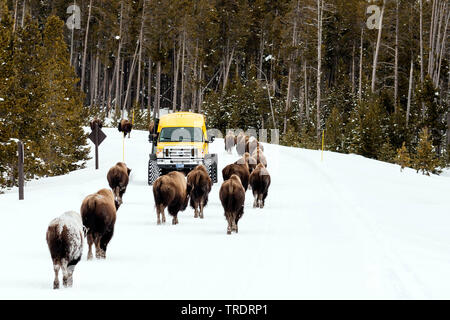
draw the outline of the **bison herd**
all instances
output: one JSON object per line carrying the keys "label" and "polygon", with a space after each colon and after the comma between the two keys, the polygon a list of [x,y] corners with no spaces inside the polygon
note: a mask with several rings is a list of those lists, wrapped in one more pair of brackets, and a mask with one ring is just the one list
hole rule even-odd
{"label": "bison herd", "polygon": [[[64,287],[71,287],[73,282],[72,277],[75,266],[81,259],[83,248],[83,239],[87,238],[88,248],[88,260],[93,259],[92,245],[95,244],[95,255],[97,259],[105,259],[108,244],[113,237],[117,211],[123,203],[123,196],[126,191],[131,170],[125,163],[119,162],[108,170],[107,179],[110,189],[104,188],[85,197],[81,204],[80,213],[72,212],[67,212],[57,218],[52,220],[47,230],[46,238],[52,259],[55,276],[53,289],[59,288],[58,272],[62,270]],[[219,191],[219,197],[224,210],[224,214],[228,224],[227,233],[238,232],[238,222],[244,214],[245,197],[247,189],[251,188],[254,198],[253,208],[263,208],[271,181],[267,166],[267,160],[263,153],[263,146],[253,137],[248,137],[242,133],[237,136],[229,133],[225,139],[225,147],[228,153],[234,146],[241,158],[235,162],[226,166],[222,171],[223,181]],[[208,202],[208,197],[212,187],[212,182],[205,165],[199,165],[185,176],[182,172],[173,171],[159,177],[153,184],[153,193],[158,225],[166,222],[164,211],[167,207],[168,214],[172,217],[172,225],[178,224],[178,213],[185,210],[189,203],[194,210],[194,217],[204,219],[204,209]]]}

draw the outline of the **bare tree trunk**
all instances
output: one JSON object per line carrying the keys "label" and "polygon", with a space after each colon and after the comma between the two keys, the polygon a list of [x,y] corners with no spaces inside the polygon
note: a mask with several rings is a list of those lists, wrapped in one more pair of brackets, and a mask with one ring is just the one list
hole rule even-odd
{"label": "bare tree trunk", "polygon": [[118,110],[121,106],[120,90],[121,84],[120,86],[121,76],[121,59],[120,59],[122,44],[123,16],[123,0],[121,2],[120,21],[119,38],[119,42],[117,54],[116,59],[116,64],[115,69],[117,73],[116,78],[116,84],[115,105],[116,113]]}
{"label": "bare tree trunk", "polygon": [[444,53],[447,37],[447,33],[450,17],[450,9],[448,13],[447,12],[447,17],[445,25],[444,32],[442,39],[441,47],[439,53],[439,62],[437,66],[437,73],[435,82],[437,88],[439,85],[440,74],[442,65],[442,61],[445,54],[445,51]]}
{"label": "bare tree trunk", "polygon": [[97,51],[95,61],[94,75],[93,82],[94,80],[93,87],[93,101],[94,105],[96,105],[98,104],[97,97],[98,99],[99,75],[99,63],[100,65],[99,57],[98,49]]}
{"label": "bare tree trunk", "polygon": [[383,1],[380,18],[378,33],[376,48],[374,56],[373,64],[372,77],[372,81],[371,90],[373,94],[375,92],[376,78],[376,72],[377,68],[379,51],[381,44],[381,37],[382,33],[383,21],[385,6],[385,1],[383,0]]}
{"label": "bare tree trunk", "polygon": [[128,77],[128,81],[125,98],[125,104],[123,110],[127,109],[128,110],[132,108],[134,106],[130,106],[130,108],[128,108],[128,98],[130,95],[131,85],[136,64],[138,57],[137,58],[138,53],[138,49],[142,46],[141,45],[138,39],[136,46],[136,47],[133,58],[132,64]]}
{"label": "bare tree trunk", "polygon": [[305,58],[304,69],[304,88],[305,106],[305,113],[307,121],[311,120],[310,119],[309,108],[308,89],[308,85],[307,66],[307,62]]}
{"label": "bare tree trunk", "polygon": [[[283,134],[286,134],[287,128],[287,119],[288,113],[291,107],[291,102],[292,94],[291,85],[294,69],[293,71],[294,65],[294,60],[296,56],[296,53],[292,53],[289,60],[288,81],[286,99],[284,119],[283,128]],[[292,37],[292,45],[295,49],[297,42],[297,22],[299,10],[299,1],[297,1],[297,5],[295,11],[293,24]]]}
{"label": "bare tree trunk", "polygon": [[419,0],[420,12],[420,24],[419,29],[420,27],[420,80],[422,84],[424,81],[424,64],[423,45],[423,0]]}
{"label": "bare tree trunk", "polygon": [[351,78],[352,88],[352,95],[356,94],[355,93],[355,49],[355,43],[353,43],[352,58]]}
{"label": "bare tree trunk", "polygon": [[173,94],[172,107],[172,111],[175,112],[177,111],[177,101],[178,85],[179,65],[180,56],[181,52],[181,48],[179,48],[178,52],[176,49],[176,44],[174,41],[174,53],[177,52],[176,57],[175,67],[174,74],[174,82],[173,87],[174,85]]}
{"label": "bare tree trunk", "polygon": [[[119,84],[119,94],[118,96],[120,109],[123,110],[123,98],[122,100],[123,93],[123,89],[125,73],[125,59],[121,59],[120,77]],[[123,111],[122,113],[122,120],[123,118]]]}
{"label": "bare tree trunk", "polygon": [[23,9],[21,22],[21,26],[22,28],[24,27],[24,23],[26,12],[26,0],[24,0],[23,3]]}
{"label": "bare tree trunk", "polygon": [[408,127],[410,113],[411,101],[412,90],[413,82],[413,73],[414,63],[413,59],[411,59],[411,63],[409,81],[408,100],[407,104],[406,119],[406,127]]}
{"label": "bare tree trunk", "polygon": [[317,67],[317,128],[317,137],[319,138],[321,134],[321,76],[322,70],[321,72],[322,52],[322,31],[323,9],[323,0],[317,0],[318,20],[318,42],[317,49],[318,53],[317,60],[318,58]]}
{"label": "bare tree trunk", "polygon": [[224,75],[223,83],[223,87],[222,89],[224,94],[228,80],[229,74],[229,73],[235,50],[235,49],[234,45],[233,47],[230,54],[228,54],[229,50],[229,41],[228,39],[227,46],[226,54],[224,58],[224,62],[223,67],[224,65],[224,71],[223,75]]}
{"label": "bare tree trunk", "polygon": [[359,80],[358,97],[358,101],[361,102],[362,98],[362,84],[363,66],[363,43],[364,31],[364,27],[362,27],[361,32],[360,46],[359,71]]}
{"label": "bare tree trunk", "polygon": [[145,18],[146,0],[143,0],[143,6],[141,22],[141,26],[140,30],[139,39],[140,46],[138,60],[138,68],[136,96],[135,104],[137,105],[139,103],[139,99],[141,91],[141,65],[142,61],[143,35],[144,26]]}
{"label": "bare tree trunk", "polygon": [[107,71],[107,67],[108,66],[104,65],[103,80],[102,94],[101,103],[102,109],[104,108],[106,97],[107,84],[108,80]]}
{"label": "bare tree trunk", "polygon": [[196,43],[195,55],[193,71],[192,98],[192,110],[193,112],[197,112],[197,97],[198,89],[197,91],[198,83],[198,76],[197,72],[198,58],[198,39]]}
{"label": "bare tree trunk", "polygon": [[186,110],[184,93],[185,89],[185,44],[185,30],[183,30],[183,34],[182,53],[182,57],[181,76],[181,95],[180,100],[181,106],[181,110],[184,111]]}
{"label": "bare tree trunk", "polygon": [[[72,27],[71,38],[70,56],[70,64],[72,67],[73,63],[73,53],[74,37],[74,33],[75,27],[73,23]],[[76,5],[76,1],[74,0],[74,5],[73,3],[74,7]]]}
{"label": "bare tree trunk", "polygon": [[82,62],[82,66],[81,83],[81,88],[82,92],[84,90],[85,78],[85,73],[86,61],[87,53],[88,41],[89,29],[91,14],[92,4],[92,0],[90,0],[88,15],[88,19],[87,19],[85,36],[84,45],[84,50]]}
{"label": "bare tree trunk", "polygon": [[160,93],[161,73],[161,61],[157,61],[156,82],[156,87],[155,98],[154,109],[153,114],[154,118],[159,117],[160,103]]}
{"label": "bare tree trunk", "polygon": [[148,94],[147,92],[148,97],[147,102],[148,100],[148,111],[150,114],[151,106],[151,101],[152,83],[152,62],[151,58],[149,58],[148,65]]}
{"label": "bare tree trunk", "polygon": [[17,0],[15,1],[14,16],[13,30],[13,34],[15,32],[17,20],[18,5],[18,1],[20,0]]}
{"label": "bare tree trunk", "polygon": [[397,112],[398,98],[398,71],[399,51],[399,1],[400,0],[396,0],[396,26],[395,47],[395,52],[394,73],[394,104],[395,112]]}
{"label": "bare tree trunk", "polygon": [[259,80],[262,79],[262,73],[264,54],[264,31],[262,27],[261,29],[260,46],[260,57],[259,61],[258,78]]}
{"label": "bare tree trunk", "polygon": [[112,92],[113,87],[116,82],[115,80],[118,74],[117,70],[116,72],[117,64],[116,62],[113,72],[111,81],[109,87],[108,97],[107,104],[107,112],[108,116],[111,108]]}

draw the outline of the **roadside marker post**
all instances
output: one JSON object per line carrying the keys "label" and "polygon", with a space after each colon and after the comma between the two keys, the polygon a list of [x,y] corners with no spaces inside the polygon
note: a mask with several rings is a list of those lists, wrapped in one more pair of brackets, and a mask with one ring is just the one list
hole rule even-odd
{"label": "roadside marker post", "polygon": [[323,130],[322,133],[322,148],[321,157],[321,161],[323,161],[324,145],[324,140],[325,130]]}
{"label": "roadside marker post", "polygon": [[18,147],[18,170],[19,190],[19,200],[24,200],[24,145],[22,141],[17,141]]}

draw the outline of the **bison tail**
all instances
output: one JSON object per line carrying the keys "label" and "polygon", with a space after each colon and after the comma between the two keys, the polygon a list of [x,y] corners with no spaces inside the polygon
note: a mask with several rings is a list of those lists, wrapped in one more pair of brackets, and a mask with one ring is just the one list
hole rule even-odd
{"label": "bison tail", "polygon": [[47,238],[49,250],[50,250],[51,256],[54,263],[59,263],[62,259],[66,257],[67,253],[67,248],[64,240],[62,234],[58,232],[58,227],[59,226],[55,225],[51,227],[50,227],[48,231],[48,238]]}
{"label": "bison tail", "polygon": [[164,184],[162,180],[158,179],[158,180],[154,182],[153,189],[155,204],[157,206],[162,204],[166,207],[169,203],[169,196],[171,192],[171,191],[170,187]]}

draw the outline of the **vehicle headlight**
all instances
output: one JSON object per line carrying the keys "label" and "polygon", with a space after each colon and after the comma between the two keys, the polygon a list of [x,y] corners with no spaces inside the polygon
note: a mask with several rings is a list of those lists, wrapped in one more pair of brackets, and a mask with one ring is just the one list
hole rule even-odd
{"label": "vehicle headlight", "polygon": [[163,149],[157,149],[157,150],[156,154],[157,158],[163,158]]}

